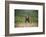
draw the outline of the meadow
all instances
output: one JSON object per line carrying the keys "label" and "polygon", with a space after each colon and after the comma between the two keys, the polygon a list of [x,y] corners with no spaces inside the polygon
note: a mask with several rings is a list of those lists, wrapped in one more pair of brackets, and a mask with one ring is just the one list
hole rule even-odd
{"label": "meadow", "polygon": [[25,17],[28,16],[29,16],[29,21],[31,22],[29,22],[31,26],[32,23],[36,23],[38,26],[38,10],[22,10],[16,9],[15,12],[15,23],[16,25],[15,26],[20,24],[24,24],[25,22]]}

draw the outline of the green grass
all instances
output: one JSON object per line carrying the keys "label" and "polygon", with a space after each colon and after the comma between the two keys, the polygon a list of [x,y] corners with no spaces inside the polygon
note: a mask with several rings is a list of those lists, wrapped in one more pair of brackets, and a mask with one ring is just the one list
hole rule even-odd
{"label": "green grass", "polygon": [[[18,23],[25,23],[25,17],[23,16],[16,16],[15,18],[15,22]],[[31,24],[33,22],[38,22],[38,19],[35,17],[33,17],[29,19]]]}
{"label": "green grass", "polygon": [[25,18],[22,16],[16,16],[15,18],[15,22],[18,23],[24,23],[25,22]]}
{"label": "green grass", "polygon": [[[25,23],[25,16],[31,16],[29,17],[30,23],[34,22],[33,23],[35,22],[38,23],[38,11],[36,10],[15,10],[15,23]],[[31,18],[30,19],[30,17],[31,17]]]}

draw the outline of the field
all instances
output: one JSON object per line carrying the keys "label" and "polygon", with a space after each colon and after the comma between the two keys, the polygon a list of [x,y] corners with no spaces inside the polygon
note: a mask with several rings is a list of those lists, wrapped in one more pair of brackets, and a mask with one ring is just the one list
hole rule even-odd
{"label": "field", "polygon": [[[22,10],[16,9],[15,12],[15,27],[37,27],[38,25],[38,10]],[[30,17],[29,18],[29,20],[30,22],[27,21],[25,24],[26,16]]]}

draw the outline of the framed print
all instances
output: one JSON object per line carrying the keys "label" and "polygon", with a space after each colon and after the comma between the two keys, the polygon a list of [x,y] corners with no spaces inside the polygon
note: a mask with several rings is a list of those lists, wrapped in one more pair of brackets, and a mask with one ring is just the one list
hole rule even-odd
{"label": "framed print", "polygon": [[5,35],[8,36],[12,36],[16,35],[14,36],[23,35],[30,35],[43,34],[45,33],[45,15],[44,17],[45,13],[45,4],[44,3],[40,3],[36,2],[38,3],[34,2],[26,2],[12,1],[6,1],[5,4]]}

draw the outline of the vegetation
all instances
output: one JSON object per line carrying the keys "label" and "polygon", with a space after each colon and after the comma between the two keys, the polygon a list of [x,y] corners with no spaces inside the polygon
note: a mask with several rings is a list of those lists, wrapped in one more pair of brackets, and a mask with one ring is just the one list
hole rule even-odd
{"label": "vegetation", "polygon": [[22,10],[16,9],[15,12],[15,23],[25,23],[25,17],[28,16],[29,16],[30,20],[29,18],[31,24],[33,21],[33,23],[36,22],[38,22],[38,10]]}

